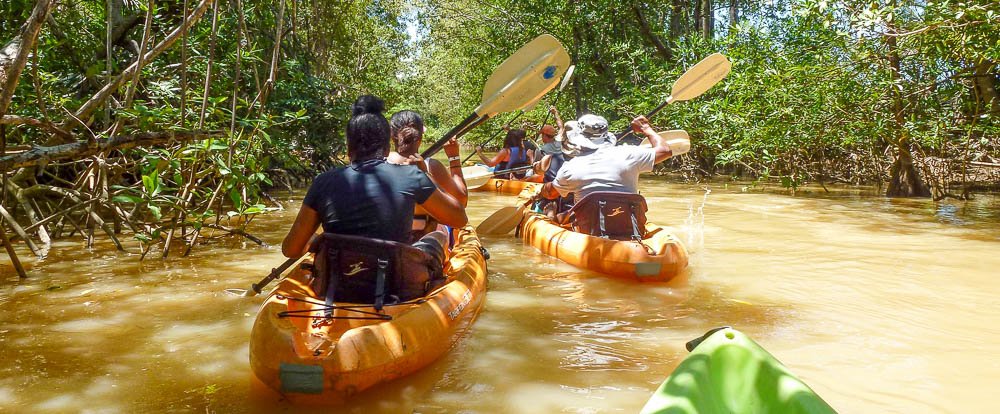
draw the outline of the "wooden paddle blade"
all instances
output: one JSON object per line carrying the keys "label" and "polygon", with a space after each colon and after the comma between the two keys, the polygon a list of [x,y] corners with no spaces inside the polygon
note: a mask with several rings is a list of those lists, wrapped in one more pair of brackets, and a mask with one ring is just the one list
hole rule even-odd
{"label": "wooden paddle blade", "polygon": [[517,207],[513,206],[504,207],[494,213],[483,221],[476,229],[478,234],[495,235],[500,235],[507,234],[519,224],[523,216],[525,206],[522,205]]}
{"label": "wooden paddle blade", "polygon": [[518,110],[539,99],[558,84],[560,76],[569,68],[570,57],[559,41],[551,35],[544,34],[531,41],[505,60],[493,73],[487,81],[483,93],[481,102],[474,112],[481,115],[493,115],[497,113]]}
{"label": "wooden paddle blade", "polygon": [[[683,130],[669,130],[656,133],[659,135],[665,140],[672,151],[672,156],[682,155],[690,151],[690,141],[689,134]],[[650,148],[653,146],[647,137],[638,145],[642,147]]]}
{"label": "wooden paddle blade", "polygon": [[725,56],[720,53],[716,53],[707,57],[689,69],[674,83],[671,94],[671,101],[685,101],[699,96],[716,84],[729,74],[731,68],[731,64]]}
{"label": "wooden paddle blade", "polygon": [[463,177],[466,182],[467,187],[471,190],[471,188],[483,184],[493,176],[493,172],[488,168],[482,165],[474,165],[476,166],[462,167]]}

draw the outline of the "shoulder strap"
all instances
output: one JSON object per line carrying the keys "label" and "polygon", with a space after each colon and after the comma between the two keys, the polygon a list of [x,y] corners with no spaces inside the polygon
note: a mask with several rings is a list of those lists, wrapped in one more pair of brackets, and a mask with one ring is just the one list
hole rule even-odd
{"label": "shoulder strap", "polygon": [[386,273],[389,266],[389,261],[383,257],[378,257],[377,262],[376,285],[374,297],[375,301],[373,306],[376,311],[381,311],[384,305],[385,293]]}
{"label": "shoulder strap", "polygon": [[638,241],[636,242],[641,242],[642,238],[642,234],[638,226],[638,221],[636,216],[635,203],[630,203],[630,214],[633,234],[632,235],[633,240]]}
{"label": "shoulder strap", "polygon": [[340,271],[339,262],[339,251],[335,249],[327,249],[327,267],[330,269],[328,277],[329,277],[325,294],[325,316],[329,318],[333,316],[333,311],[335,303],[335,293],[339,278]]}
{"label": "shoulder strap", "polygon": [[605,221],[605,217],[604,208],[606,204],[606,201],[602,199],[598,200],[599,206],[599,211],[598,215],[599,221],[599,232],[600,232],[599,236],[602,238],[608,238],[606,231]]}

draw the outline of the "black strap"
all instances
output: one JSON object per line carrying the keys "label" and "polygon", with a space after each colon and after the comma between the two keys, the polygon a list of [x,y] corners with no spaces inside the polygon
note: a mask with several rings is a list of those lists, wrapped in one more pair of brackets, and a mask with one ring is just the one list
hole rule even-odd
{"label": "black strap", "polygon": [[636,207],[635,203],[629,203],[631,212],[631,221],[633,233],[632,238],[636,241],[640,243],[642,239],[642,235],[639,230],[638,225],[636,214]]}
{"label": "black strap", "polygon": [[340,266],[339,265],[339,251],[335,249],[330,249],[327,258],[327,267],[330,271],[328,277],[325,295],[325,303],[326,309],[324,313],[327,318],[332,317],[334,308],[336,287],[339,281]]}
{"label": "black strap", "polygon": [[602,238],[608,238],[606,233],[604,208],[606,204],[606,200],[599,200],[599,228],[600,234],[598,235]]}
{"label": "black strap", "polygon": [[387,259],[382,258],[378,258],[378,264],[377,268],[374,308],[377,311],[381,311],[384,305],[385,291],[386,273],[388,268],[389,262]]}

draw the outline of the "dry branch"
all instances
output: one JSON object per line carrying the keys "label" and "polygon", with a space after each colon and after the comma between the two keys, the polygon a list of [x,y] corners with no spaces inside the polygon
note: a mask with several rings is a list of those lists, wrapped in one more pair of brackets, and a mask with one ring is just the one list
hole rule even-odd
{"label": "dry branch", "polygon": [[6,114],[21,73],[27,62],[29,54],[33,49],[39,33],[47,15],[54,4],[56,0],[38,0],[33,9],[32,13],[27,22],[23,25],[19,34],[7,45],[0,52],[0,115]]}
{"label": "dry branch", "polygon": [[18,168],[43,164],[52,160],[67,159],[76,159],[108,151],[121,150],[141,146],[161,145],[173,142],[182,142],[219,136],[224,134],[220,131],[199,131],[181,132],[167,131],[165,132],[153,132],[122,136],[117,136],[106,139],[100,139],[92,143],[85,141],[47,147],[36,147],[28,151],[3,157],[0,157],[0,171],[8,171]]}
{"label": "dry branch", "polygon": [[250,240],[259,245],[264,247],[268,247],[270,245],[257,237],[250,234],[239,228],[230,228],[222,225],[206,223],[202,226],[209,228],[220,230],[227,233],[242,236]]}
{"label": "dry branch", "polygon": [[70,133],[60,128],[56,125],[50,122],[38,119],[16,115],[5,115],[0,118],[0,124],[9,125],[27,125],[46,130],[60,136],[67,138],[71,136]]}
{"label": "dry branch", "polygon": [[[131,79],[138,69],[140,61],[134,62],[120,74],[112,80],[80,107],[75,116],[83,121],[89,119],[98,108],[127,80]],[[151,61],[175,43],[187,29],[197,23],[212,3],[212,0],[202,0],[186,19],[165,38],[142,57],[143,62]]]}

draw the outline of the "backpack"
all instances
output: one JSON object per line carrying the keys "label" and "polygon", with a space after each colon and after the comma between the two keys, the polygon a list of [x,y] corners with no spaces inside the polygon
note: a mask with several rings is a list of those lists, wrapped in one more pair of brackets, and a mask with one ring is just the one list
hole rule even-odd
{"label": "backpack", "polygon": [[442,258],[433,256],[427,252],[407,244],[385,240],[329,233],[324,233],[316,240],[310,251],[314,254],[313,277],[312,285],[314,292],[326,299],[326,304],[331,306],[335,302],[343,302],[373,304],[376,310],[381,310],[384,305],[416,299],[444,284],[445,280],[442,269]]}
{"label": "backpack", "polygon": [[576,202],[564,217],[564,224],[571,223],[575,231],[589,235],[618,240],[642,240],[645,234],[647,203],[642,195],[618,192],[599,191],[591,193]]}

